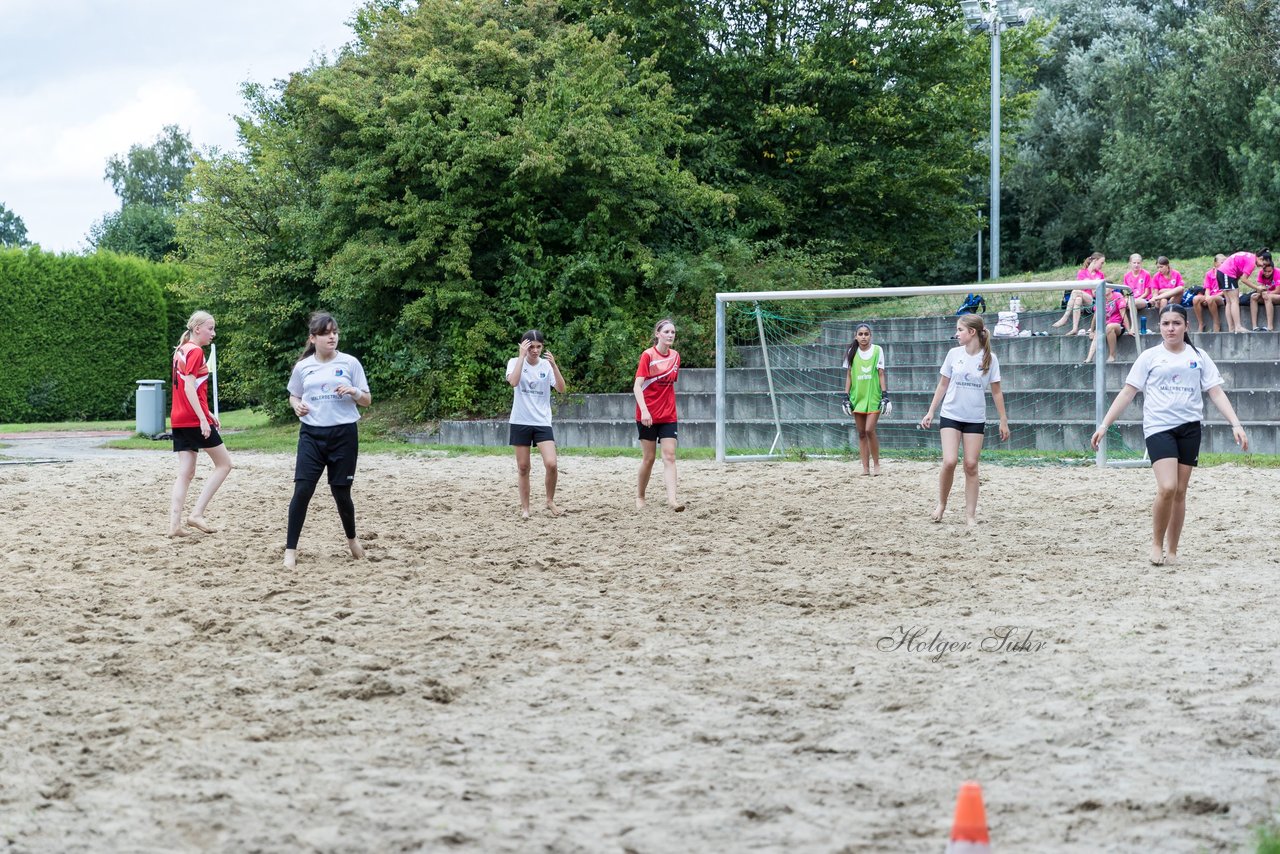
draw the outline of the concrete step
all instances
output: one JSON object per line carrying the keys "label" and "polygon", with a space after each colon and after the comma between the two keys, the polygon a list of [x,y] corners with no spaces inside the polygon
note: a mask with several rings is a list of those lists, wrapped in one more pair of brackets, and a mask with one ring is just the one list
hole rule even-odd
{"label": "concrete step", "polygon": [[[1005,390],[1005,404],[1010,421],[1090,419],[1095,414],[1094,390],[1041,389]],[[555,424],[578,420],[634,420],[635,398],[628,394],[581,395],[561,402],[555,413]],[[776,400],[782,421],[840,418],[843,396],[840,392],[777,393]],[[1230,394],[1234,410],[1242,421],[1270,421],[1280,403],[1280,392],[1238,390]],[[726,420],[772,420],[775,397],[763,392],[726,394]],[[681,421],[715,420],[715,394],[709,392],[677,393],[677,409]],[[891,397],[896,413],[903,418],[919,419],[926,412],[933,393],[929,390],[894,390]],[[1140,395],[1125,410],[1122,419],[1141,421],[1142,408]],[[1206,420],[1214,420],[1220,417],[1213,406],[1206,403]],[[998,417],[988,396],[988,418],[993,421]],[[1105,404],[1109,405],[1115,393],[1109,393]]]}
{"label": "concrete step", "polygon": [[[1086,354],[1090,343],[1087,336],[1050,336],[993,340],[993,350],[1003,365],[1080,362]],[[1217,363],[1239,360],[1280,362],[1280,334],[1269,333],[1239,334],[1218,333],[1193,337],[1196,346],[1206,353]],[[841,366],[849,341],[830,343],[796,344],[773,344],[768,347],[769,363],[775,368]],[[889,365],[938,362],[956,342],[948,337],[913,341],[886,341],[877,336],[876,342],[883,347]],[[1159,344],[1158,336],[1141,336],[1141,347],[1133,336],[1123,336],[1117,347],[1118,358],[1131,362],[1141,350]],[[738,346],[729,364],[733,367],[763,367],[765,357],[759,345]]]}
{"label": "concrete step", "polygon": [[[1094,364],[1062,363],[1014,365],[1002,363],[1002,387],[1005,392],[1043,388],[1070,390],[1092,390],[1094,385]],[[778,392],[802,390],[837,394],[844,390],[844,368],[827,366],[811,368],[773,368],[774,387]],[[1280,361],[1234,361],[1218,363],[1229,393],[1234,395],[1236,390],[1272,391],[1280,378]],[[889,387],[892,391],[933,390],[939,378],[939,360],[935,362],[890,365],[887,371]],[[761,368],[735,368],[726,370],[726,392],[768,392],[768,379]],[[705,369],[682,369],[677,385],[678,393],[715,392],[715,370]],[[1113,393],[1122,387],[1132,365],[1130,361],[1122,360],[1106,365],[1106,388]],[[1277,411],[1280,411],[1280,397],[1277,397]]]}
{"label": "concrete step", "polygon": [[[988,425],[986,445],[1006,449],[1039,449],[1051,454],[1055,449],[1086,450],[1094,428],[1092,418],[1055,421],[1036,420],[1011,423],[1011,441],[998,443],[995,422]],[[580,420],[555,424],[557,444],[562,447],[637,447],[635,421],[629,420]],[[813,419],[784,427],[785,447],[812,450],[842,451],[858,447],[856,431],[850,419]],[[446,444],[499,446],[508,444],[507,421],[483,420],[442,422],[440,433],[423,439]],[[938,447],[938,430],[915,430],[915,421],[906,419],[883,420],[878,431],[882,449]],[[736,454],[749,449],[764,450],[772,445],[777,430],[770,420],[731,421],[726,427],[728,447]],[[678,437],[682,447],[714,447],[714,421],[705,420],[681,420]],[[1280,453],[1280,426],[1272,422],[1246,423],[1252,450],[1259,453]],[[1237,451],[1230,428],[1223,421],[1206,423],[1203,451],[1226,453]],[[1140,421],[1118,423],[1124,446],[1140,451],[1144,446]]]}

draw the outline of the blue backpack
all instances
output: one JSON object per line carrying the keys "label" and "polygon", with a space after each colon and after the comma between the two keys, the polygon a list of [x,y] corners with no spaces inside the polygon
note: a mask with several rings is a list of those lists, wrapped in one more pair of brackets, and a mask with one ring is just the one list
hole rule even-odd
{"label": "blue backpack", "polygon": [[962,304],[955,314],[960,315],[974,313],[985,313],[986,309],[985,299],[981,295],[974,293],[968,293]]}

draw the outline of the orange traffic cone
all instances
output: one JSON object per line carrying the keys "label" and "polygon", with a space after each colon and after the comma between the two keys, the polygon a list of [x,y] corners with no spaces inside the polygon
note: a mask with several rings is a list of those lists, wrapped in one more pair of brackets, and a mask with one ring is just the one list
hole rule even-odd
{"label": "orange traffic cone", "polygon": [[992,854],[980,784],[970,781],[962,784],[957,799],[952,831],[946,850],[946,854]]}

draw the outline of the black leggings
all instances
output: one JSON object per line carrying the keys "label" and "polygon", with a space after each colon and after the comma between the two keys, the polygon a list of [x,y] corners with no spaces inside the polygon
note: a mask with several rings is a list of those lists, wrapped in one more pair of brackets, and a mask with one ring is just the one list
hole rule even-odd
{"label": "black leggings", "polygon": [[[289,506],[286,549],[296,549],[302,528],[306,518],[309,503],[317,486],[317,481],[297,480],[295,484],[295,490]],[[355,512],[350,485],[341,486],[330,484],[330,486],[347,539],[356,539]]]}

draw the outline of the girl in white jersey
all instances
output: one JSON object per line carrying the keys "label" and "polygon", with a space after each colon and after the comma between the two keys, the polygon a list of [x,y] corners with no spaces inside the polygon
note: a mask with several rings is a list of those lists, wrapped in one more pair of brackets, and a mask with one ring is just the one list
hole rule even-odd
{"label": "girl in white jersey", "polygon": [[1222,386],[1223,380],[1213,361],[1191,343],[1185,307],[1171,303],[1160,312],[1160,344],[1141,353],[1132,367],[1121,390],[1090,441],[1096,451],[1108,428],[1117,420],[1139,391],[1143,392],[1143,431],[1158,489],[1153,506],[1153,532],[1150,560],[1155,565],[1175,563],[1186,510],[1186,493],[1193,468],[1197,465],[1201,439],[1201,420],[1203,416],[1203,393],[1207,393],[1217,408],[1230,423],[1236,443],[1244,450],[1248,449],[1247,437]]}
{"label": "girl in white jersey", "polygon": [[554,502],[558,474],[557,455],[553,432],[550,392],[553,388],[563,394],[567,387],[553,355],[545,350],[545,338],[538,329],[526,331],[521,339],[518,356],[508,360],[505,377],[513,389],[513,404],[510,417],[510,443],[515,449],[522,517],[527,520],[530,515],[530,496],[531,446],[537,446],[543,462],[547,509],[554,515],[561,513]]}
{"label": "girl in white jersey", "polygon": [[940,523],[946,508],[962,441],[963,447],[967,525],[975,526],[979,490],[978,461],[984,440],[986,416],[985,392],[988,387],[999,418],[999,433],[1001,441],[1007,441],[1010,436],[1002,390],[999,363],[990,346],[990,336],[981,317],[976,314],[957,317],[956,336],[960,346],[951,349],[942,363],[939,381],[927,412],[920,422],[921,429],[929,429],[940,401],[942,405],[940,427],[943,457],[939,480],[939,499],[931,519]]}
{"label": "girl in white jersey", "polygon": [[292,372],[288,386],[290,404],[301,421],[294,478],[295,488],[289,507],[284,567],[291,569],[296,566],[298,541],[310,501],[321,474],[327,467],[329,483],[353,558],[362,558],[365,552],[356,534],[354,505],[351,496],[358,455],[358,406],[370,406],[371,397],[363,367],[357,358],[338,351],[338,328],[333,316],[317,311],[310,317],[308,344]]}

